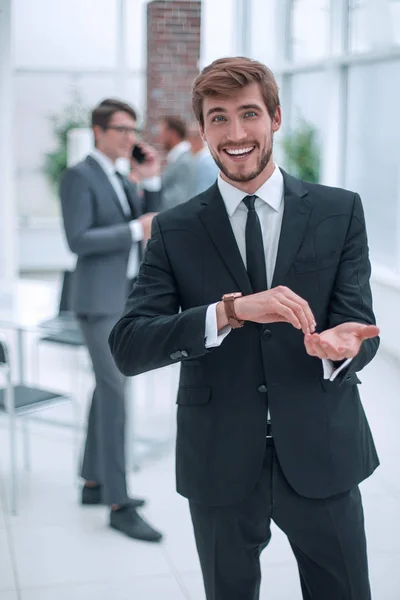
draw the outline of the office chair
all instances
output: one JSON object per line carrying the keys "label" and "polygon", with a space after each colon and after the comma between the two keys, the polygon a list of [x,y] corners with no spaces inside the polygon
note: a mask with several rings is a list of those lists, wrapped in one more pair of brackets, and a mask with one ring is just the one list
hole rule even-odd
{"label": "office chair", "polygon": [[[72,402],[75,420],[77,420],[77,409],[75,399],[69,395],[42,388],[25,385],[18,385],[13,383],[12,370],[10,359],[10,355],[7,343],[0,337],[0,372],[4,374],[5,387],[0,388],[0,411],[8,417],[10,441],[11,492],[11,511],[13,515],[17,514],[17,489],[16,424],[18,418],[24,419],[24,426],[26,420],[34,414],[45,409],[51,408],[66,401]],[[28,466],[29,462],[28,439],[28,431],[26,425],[23,428],[25,447],[25,465]]]}

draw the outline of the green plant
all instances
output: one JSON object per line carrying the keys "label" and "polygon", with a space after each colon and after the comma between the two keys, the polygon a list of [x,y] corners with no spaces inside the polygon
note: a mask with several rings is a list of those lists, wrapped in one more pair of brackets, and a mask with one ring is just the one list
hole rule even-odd
{"label": "green plant", "polygon": [[300,119],[295,129],[286,135],[282,141],[282,146],[288,163],[288,167],[293,171],[295,175],[301,179],[315,183],[319,182],[320,172],[320,152],[316,128],[305,120]]}
{"label": "green plant", "polygon": [[71,92],[72,97],[70,102],[59,115],[53,115],[49,117],[53,127],[53,132],[57,142],[57,146],[54,151],[46,153],[43,169],[44,174],[46,175],[53,189],[58,189],[61,177],[67,166],[67,141],[68,133],[71,129],[88,126],[88,110],[83,104],[77,90]]}

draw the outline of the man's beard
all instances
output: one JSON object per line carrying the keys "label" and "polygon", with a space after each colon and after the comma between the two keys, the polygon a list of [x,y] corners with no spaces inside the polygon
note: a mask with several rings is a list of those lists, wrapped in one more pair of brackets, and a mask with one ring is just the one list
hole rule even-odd
{"label": "man's beard", "polygon": [[230,172],[215,153],[210,149],[212,155],[215,162],[220,170],[226,177],[232,181],[240,183],[247,182],[251,181],[257,177],[263,172],[270,160],[272,155],[273,147],[272,137],[271,139],[271,143],[268,149],[260,156],[257,167],[252,172],[243,174]]}

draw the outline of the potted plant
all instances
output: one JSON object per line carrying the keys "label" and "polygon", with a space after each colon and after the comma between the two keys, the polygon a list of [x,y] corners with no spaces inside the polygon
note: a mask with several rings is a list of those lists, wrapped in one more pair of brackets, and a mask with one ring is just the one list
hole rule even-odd
{"label": "potted plant", "polygon": [[295,128],[283,138],[282,145],[289,168],[293,174],[301,179],[315,183],[319,183],[320,173],[320,151],[317,131],[315,127],[302,118],[298,122]]}
{"label": "potted plant", "polygon": [[88,127],[88,110],[83,104],[77,90],[73,90],[71,101],[63,110],[59,115],[53,115],[49,118],[53,125],[53,129],[54,135],[57,141],[57,146],[54,151],[46,153],[43,170],[52,188],[57,190],[63,173],[67,167],[67,143],[68,133],[71,129]]}

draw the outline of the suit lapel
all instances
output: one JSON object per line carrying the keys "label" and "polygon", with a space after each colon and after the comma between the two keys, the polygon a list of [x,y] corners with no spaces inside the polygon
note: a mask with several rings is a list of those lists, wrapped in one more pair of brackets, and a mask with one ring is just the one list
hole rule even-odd
{"label": "suit lapel", "polygon": [[93,157],[89,155],[86,159],[86,161],[95,172],[97,177],[102,183],[112,199],[115,203],[118,209],[124,220],[128,220],[122,208],[121,204],[117,195],[107,175],[100,165]]}
{"label": "suit lapel", "polygon": [[244,295],[252,293],[251,285],[233,233],[227,212],[217,184],[214,184],[207,193],[204,193],[202,203],[204,207],[199,216],[211,239],[226,265],[232,276],[237,283],[238,289],[232,291],[241,291]]}
{"label": "suit lapel", "polygon": [[313,202],[308,195],[308,191],[303,182],[289,175],[281,169],[284,179],[284,210],[276,264],[271,288],[283,284],[286,275],[292,264],[301,244],[313,206]]}

